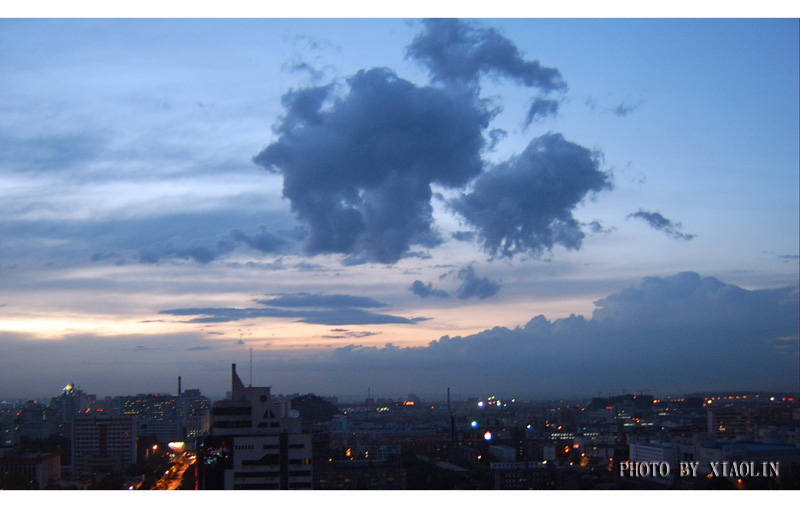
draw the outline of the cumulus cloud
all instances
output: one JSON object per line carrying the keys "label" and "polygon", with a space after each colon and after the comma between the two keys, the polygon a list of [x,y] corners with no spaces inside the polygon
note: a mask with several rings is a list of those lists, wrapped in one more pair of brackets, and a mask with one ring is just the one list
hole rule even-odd
{"label": "cumulus cloud", "polygon": [[308,227],[309,235],[305,247],[309,254],[329,253],[364,254],[369,261],[392,263],[401,258],[412,245],[435,246],[441,241],[432,223],[431,184],[460,188],[480,172],[483,165],[480,154],[485,144],[482,132],[492,114],[470,95],[459,91],[418,86],[400,78],[388,69],[378,68],[359,72],[347,80],[347,91],[337,96],[332,85],[289,91],[282,100],[287,112],[276,127],[279,138],[254,157],[254,162],[284,177],[283,193],[291,202],[291,208]]}
{"label": "cumulus cloud", "polygon": [[[281,100],[286,111],[274,127],[277,138],[253,158],[255,163],[283,177],[283,194],[308,231],[304,249],[309,254],[341,253],[346,266],[372,262],[391,264],[409,255],[411,246],[434,247],[444,241],[434,224],[431,185],[460,190],[475,182],[475,190],[450,203],[479,232],[488,251],[510,257],[517,252],[539,253],[557,243],[578,249],[583,235],[570,212],[588,192],[610,188],[607,176],[597,169],[597,155],[554,134],[535,139],[524,154],[493,168],[481,157],[505,135],[500,129],[489,130],[489,122],[502,109],[498,102],[479,97],[481,77],[500,78],[538,91],[524,123],[556,114],[559,101],[546,95],[567,89],[559,71],[525,58],[516,46],[496,30],[460,20],[424,20],[422,30],[407,48],[407,57],[429,68],[432,86],[420,86],[403,79],[387,68],[362,69],[344,81],[289,90]],[[488,217],[498,198],[494,190],[503,190],[503,204],[514,208],[512,218]],[[525,198],[518,188],[506,189],[520,183],[536,197]]]}
{"label": "cumulus cloud", "polygon": [[398,348],[349,346],[335,351],[335,359],[350,366],[402,372],[428,385],[459,386],[469,390],[499,390],[517,394],[524,387],[541,396],[585,395],[596,389],[704,390],[709,389],[794,389],[798,374],[798,289],[748,290],[690,272],[664,278],[646,278],[639,284],[599,300],[591,319],[576,315],[551,321],[538,315],[523,326],[514,328],[498,327],[465,337],[443,337],[423,347]]}
{"label": "cumulus cloud", "polygon": [[570,249],[579,249],[584,235],[572,212],[587,195],[611,188],[610,176],[599,169],[600,155],[567,140],[562,135],[552,133],[533,139],[523,153],[490,169],[476,178],[471,191],[449,201],[449,206],[475,228],[486,250],[492,254],[508,257],[523,253],[537,256],[558,244]]}
{"label": "cumulus cloud", "polygon": [[668,236],[675,239],[689,241],[697,236],[694,234],[687,234],[682,232],[682,224],[679,222],[673,222],[657,212],[651,212],[640,209],[639,211],[629,214],[626,218],[634,218],[643,220],[650,225],[653,229],[664,232]]}

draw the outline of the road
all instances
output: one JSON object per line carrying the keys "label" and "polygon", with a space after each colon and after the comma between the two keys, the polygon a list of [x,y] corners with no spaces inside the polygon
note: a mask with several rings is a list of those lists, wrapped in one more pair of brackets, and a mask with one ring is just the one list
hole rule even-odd
{"label": "road", "polygon": [[164,472],[164,476],[158,481],[153,490],[178,490],[182,484],[183,476],[193,461],[188,459],[187,454],[184,453],[177,457],[174,463]]}

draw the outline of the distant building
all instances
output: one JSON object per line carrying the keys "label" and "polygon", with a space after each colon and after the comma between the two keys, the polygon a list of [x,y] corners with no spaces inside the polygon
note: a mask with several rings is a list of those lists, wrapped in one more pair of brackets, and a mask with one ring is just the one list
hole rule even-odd
{"label": "distant building", "polygon": [[58,452],[50,453],[23,453],[15,448],[6,450],[0,449],[0,490],[28,488],[35,489],[43,489],[60,479],[61,457]]}
{"label": "distant building", "polygon": [[212,408],[212,432],[203,441],[200,452],[202,468],[202,486],[207,489],[312,489],[312,437],[310,433],[303,432],[301,422],[296,412],[291,411],[289,400],[272,396],[269,387],[245,387],[236,373],[236,365],[232,364],[232,390],[230,399],[215,402]]}
{"label": "distant building", "polygon": [[24,437],[35,440],[45,439],[52,434],[56,433],[58,429],[58,418],[55,411],[36,401],[28,400],[20,409],[17,413],[16,424],[16,435],[17,439]]}
{"label": "distant building", "polygon": [[72,445],[72,465],[74,474],[101,472],[111,471],[124,472],[126,468],[136,462],[136,453],[137,431],[136,417],[132,415],[111,415],[104,412],[80,413],[74,418]]}

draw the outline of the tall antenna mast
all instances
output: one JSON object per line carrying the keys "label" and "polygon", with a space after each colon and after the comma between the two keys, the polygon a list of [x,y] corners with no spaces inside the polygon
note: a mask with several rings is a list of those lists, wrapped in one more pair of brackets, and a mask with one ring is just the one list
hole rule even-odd
{"label": "tall antenna mast", "polygon": [[253,347],[251,346],[249,347],[250,357],[250,376],[249,387],[252,387],[252,368],[253,364],[252,361],[252,357]]}

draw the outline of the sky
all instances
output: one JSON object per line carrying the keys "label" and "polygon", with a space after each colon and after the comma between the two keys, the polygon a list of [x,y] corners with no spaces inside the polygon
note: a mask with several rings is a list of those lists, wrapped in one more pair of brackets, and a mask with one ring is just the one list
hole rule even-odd
{"label": "sky", "polygon": [[798,390],[799,315],[798,28],[797,19],[3,19],[0,26],[0,399],[56,396],[68,382],[98,396],[177,392],[177,381],[217,398],[230,388],[230,365],[236,362],[243,380],[279,393],[395,397],[413,393],[432,399],[499,394],[542,399],[644,391],[661,394],[716,390]]}

